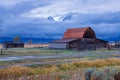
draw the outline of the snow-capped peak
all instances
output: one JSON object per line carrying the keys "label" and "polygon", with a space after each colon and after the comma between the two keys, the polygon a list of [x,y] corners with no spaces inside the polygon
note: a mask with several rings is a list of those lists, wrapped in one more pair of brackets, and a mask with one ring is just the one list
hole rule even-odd
{"label": "snow-capped peak", "polygon": [[53,17],[49,16],[47,19],[47,20],[51,21],[55,21]]}

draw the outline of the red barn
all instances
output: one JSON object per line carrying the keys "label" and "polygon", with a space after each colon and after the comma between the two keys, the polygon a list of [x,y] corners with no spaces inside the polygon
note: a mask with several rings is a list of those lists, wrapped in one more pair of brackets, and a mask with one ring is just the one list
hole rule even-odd
{"label": "red barn", "polygon": [[51,42],[50,43],[50,48],[55,49],[74,49],[78,50],[87,49],[94,49],[104,47],[108,46],[107,45],[107,41],[106,41],[99,39],[96,38],[96,34],[95,34],[94,30],[89,27],[86,27],[82,28],[75,28],[67,29],[67,30],[64,34],[63,38],[62,39]]}

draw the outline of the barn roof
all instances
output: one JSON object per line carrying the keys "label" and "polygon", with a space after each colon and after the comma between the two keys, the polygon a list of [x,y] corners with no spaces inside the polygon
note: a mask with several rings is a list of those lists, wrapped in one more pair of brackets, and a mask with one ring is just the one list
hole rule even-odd
{"label": "barn roof", "polygon": [[83,38],[84,37],[84,33],[89,29],[92,29],[89,27],[86,27],[82,28],[71,28],[67,29],[67,30],[64,34],[63,38]]}
{"label": "barn roof", "polygon": [[70,38],[72,39],[61,39],[50,42],[51,43],[66,43],[71,42],[79,39],[75,38],[77,39],[73,38],[75,39]]}
{"label": "barn roof", "polygon": [[108,41],[101,39],[97,39],[97,41],[107,42],[105,43],[109,42]]}

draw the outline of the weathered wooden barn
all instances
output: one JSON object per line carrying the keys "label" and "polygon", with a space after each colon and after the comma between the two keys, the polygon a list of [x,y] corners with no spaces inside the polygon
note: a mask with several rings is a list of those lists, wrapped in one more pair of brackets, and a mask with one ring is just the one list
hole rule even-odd
{"label": "weathered wooden barn", "polygon": [[3,48],[24,48],[24,43],[20,41],[4,41],[6,42],[2,42]]}
{"label": "weathered wooden barn", "polygon": [[92,49],[92,50],[98,48],[106,47],[107,45],[107,41],[101,40],[102,39],[97,39],[95,32],[89,27],[86,27],[82,28],[77,28],[67,29],[67,30],[64,34],[63,38],[59,40],[53,41],[49,43],[49,48],[52,49],[68,49],[73,50],[71,49],[77,50]]}

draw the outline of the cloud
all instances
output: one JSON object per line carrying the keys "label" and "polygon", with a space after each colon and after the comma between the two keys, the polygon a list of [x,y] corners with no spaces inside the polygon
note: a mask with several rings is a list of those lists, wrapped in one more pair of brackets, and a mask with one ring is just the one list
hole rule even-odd
{"label": "cloud", "polygon": [[113,12],[115,11],[119,11],[120,9],[119,2],[120,2],[119,0],[113,1],[115,0],[108,0],[110,1],[106,0],[98,0],[94,1],[88,0],[75,0],[71,1],[65,0],[54,0],[51,4],[47,6],[34,8],[28,12],[21,15],[24,15],[22,16],[33,17],[48,17],[49,15],[53,16],[57,16],[65,14],[71,12],[86,13],[105,13],[113,11]]}
{"label": "cloud", "polygon": [[44,0],[40,0],[34,1],[36,0],[32,1],[34,0],[1,0],[0,5],[0,18],[1,16],[5,18],[13,17],[17,17],[18,16],[19,18],[20,15],[30,11],[31,9],[35,8],[49,5],[51,2],[47,0],[43,1]]}
{"label": "cloud", "polygon": [[0,6],[2,6],[6,8],[8,8],[12,7],[18,3],[20,3],[26,0],[0,0]]}
{"label": "cloud", "polygon": [[23,16],[32,17],[45,17],[52,16],[61,15],[67,13],[68,7],[66,7],[67,4],[71,4],[72,6],[72,3],[64,0],[65,1],[58,2],[60,1],[53,1],[50,5],[42,7],[38,7],[31,10],[30,12],[23,14]]}

